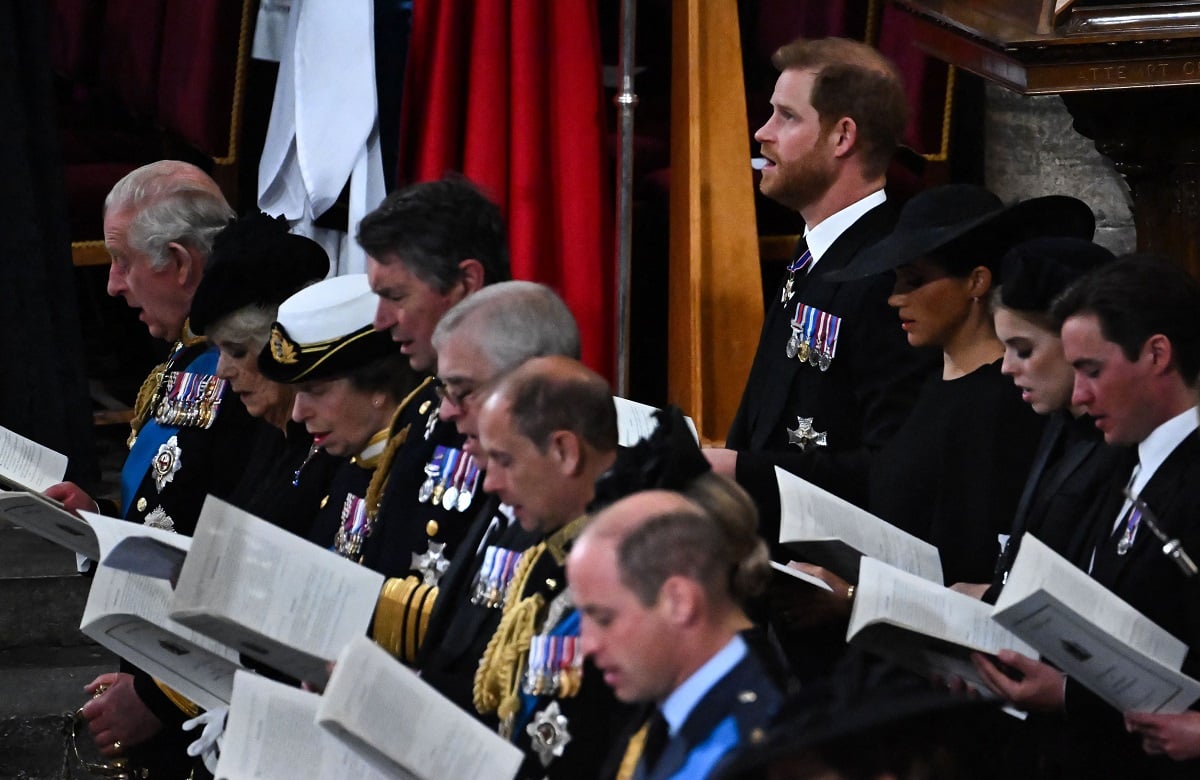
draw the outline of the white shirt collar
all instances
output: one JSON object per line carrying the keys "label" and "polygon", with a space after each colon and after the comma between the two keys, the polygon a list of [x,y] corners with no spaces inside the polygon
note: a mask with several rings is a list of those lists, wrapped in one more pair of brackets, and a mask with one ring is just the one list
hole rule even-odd
{"label": "white shirt collar", "polygon": [[813,227],[806,227],[804,233],[807,245],[813,259],[809,267],[810,271],[835,241],[862,216],[872,209],[886,202],[886,193],[880,189],[840,210]]}
{"label": "white shirt collar", "polygon": [[1130,488],[1134,495],[1139,495],[1156,471],[1170,455],[1200,424],[1197,407],[1192,407],[1160,425],[1145,438],[1138,446],[1138,472]]}
{"label": "white shirt collar", "polygon": [[661,711],[669,727],[669,735],[674,736],[686,721],[691,712],[709,690],[741,661],[747,651],[745,642],[740,635],[735,634],[730,641],[668,696],[661,706]]}

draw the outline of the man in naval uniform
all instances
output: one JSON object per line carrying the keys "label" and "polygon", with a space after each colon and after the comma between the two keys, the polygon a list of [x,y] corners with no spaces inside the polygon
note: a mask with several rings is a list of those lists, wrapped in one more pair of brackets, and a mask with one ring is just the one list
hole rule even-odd
{"label": "man in naval uniform", "polygon": [[754,134],[766,163],[759,186],[763,194],[801,213],[806,229],[777,294],[766,302],[766,315],[753,365],[724,449],[706,450],[715,471],[735,477],[759,504],[766,542],[777,544],[779,504],[774,469],[777,465],[861,506],[865,502],[868,458],[888,441],[906,417],[922,381],[936,363],[936,356],[910,349],[894,312],[886,305],[893,283],[891,275],[842,283],[823,281],[822,275],[844,267],[861,251],[889,233],[896,218],[884,192],[886,170],[906,124],[905,91],[893,65],[869,45],[843,39],[795,40],[776,51],[771,60],[780,73],[771,101],[772,117]]}
{"label": "man in naval uniform", "polygon": [[[191,535],[206,494],[226,496],[232,492],[244,469],[253,422],[238,399],[215,374],[218,349],[189,332],[187,316],[215,236],[234,215],[215,182],[197,167],[178,161],[160,161],[135,170],[116,184],[105,201],[104,237],[112,259],[107,290],[137,310],[152,336],[176,343],[167,361],[150,374],[138,395],[129,443],[130,451],[122,471],[120,514],[128,520]],[[86,687],[96,697],[82,709],[97,747],[104,757],[128,756],[135,765],[146,766],[158,777],[183,776],[189,769],[183,749],[187,741],[178,727],[186,715],[195,715],[195,707],[131,666],[131,672],[103,674]],[[47,495],[62,501],[70,510],[97,510],[97,503],[70,482],[47,489]]]}
{"label": "man in naval uniform", "polygon": [[[374,622],[374,639],[389,651],[420,669],[424,679],[466,710],[472,711],[472,688],[479,659],[499,621],[506,578],[512,575],[511,561],[540,539],[524,529],[494,495],[483,493],[483,472],[471,480],[477,495],[473,521],[435,592],[422,596],[417,578],[386,584]],[[439,413],[442,420],[453,423],[466,439],[463,450],[480,460],[477,414],[479,400],[491,384],[530,358],[552,354],[579,359],[579,332],[570,311],[552,289],[527,281],[508,281],[489,286],[459,302],[444,315],[433,333],[443,397]]]}
{"label": "man in naval uniform", "polygon": [[520,525],[541,540],[514,560],[499,623],[480,660],[475,680],[474,699],[476,711],[527,754],[519,778],[573,778],[593,776],[610,744],[630,716],[628,709],[615,700],[592,665],[586,665],[578,643],[579,618],[567,589],[564,566],[569,546],[588,521],[585,511],[595,492],[595,481],[617,461],[616,411],[606,381],[579,363],[561,356],[530,359],[502,379],[481,405],[478,418],[480,444],[489,461],[485,489],[511,507]]}
{"label": "man in naval uniform", "polygon": [[367,253],[368,279],[379,299],[374,325],[377,330],[389,332],[415,372],[426,376],[421,385],[405,400],[392,423],[392,462],[380,501],[371,545],[364,551],[363,564],[377,571],[404,572],[414,565],[409,542],[415,523],[428,539],[416,567],[425,575],[420,594],[392,582],[384,594],[404,601],[421,600],[444,573],[449,561],[438,539],[444,536],[461,537],[469,526],[482,475],[479,460],[463,450],[463,439],[451,423],[439,422],[440,387],[433,377],[438,361],[430,339],[435,326],[449,308],[487,285],[510,278],[504,227],[498,208],[466,179],[457,177],[417,184],[395,191],[360,222],[356,239]]}
{"label": "man in naval uniform", "polygon": [[600,512],[580,537],[568,558],[567,577],[580,614],[582,647],[621,701],[649,703],[646,721],[627,744],[618,743],[617,777],[704,779],[741,744],[761,739],[784,697],[775,677],[778,661],[760,661],[755,641],[747,642],[753,626],[742,605],[764,589],[770,572],[766,547],[757,534],[757,513],[749,496],[728,478],[710,473],[697,477],[685,493],[658,490],[635,493]]}

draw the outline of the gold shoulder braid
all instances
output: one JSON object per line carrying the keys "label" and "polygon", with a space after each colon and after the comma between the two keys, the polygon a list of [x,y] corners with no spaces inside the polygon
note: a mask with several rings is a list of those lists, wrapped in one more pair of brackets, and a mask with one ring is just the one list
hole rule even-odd
{"label": "gold shoulder braid", "polygon": [[174,705],[189,718],[194,718],[201,712],[200,707],[155,677],[154,681],[159,688]]}
{"label": "gold shoulder braid", "polygon": [[528,597],[521,597],[534,566],[547,549],[544,541],[522,555],[510,585],[510,595],[504,605],[500,622],[485,650],[476,673],[473,695],[473,702],[477,711],[483,714],[495,711],[501,720],[500,734],[507,739],[511,737],[512,721],[519,708],[520,673],[524,655],[528,650],[544,600],[540,592]]}
{"label": "gold shoulder braid", "polygon": [[[364,498],[366,502],[368,521],[373,522],[378,513],[383,489],[386,484],[396,452],[405,442],[411,426],[405,426],[402,430],[391,436],[376,466]],[[409,399],[406,398],[397,408],[390,421],[387,430],[391,430]]]}
{"label": "gold shoulder braid", "polygon": [[511,582],[499,625],[489,642],[477,669],[472,700],[478,712],[484,714],[495,711],[500,719],[500,736],[511,739],[514,719],[520,708],[520,688],[523,669],[532,639],[538,629],[539,618],[546,601],[541,593],[524,596],[532,570],[548,550],[560,566],[565,563],[567,545],[581,532],[590,518],[583,514],[522,555]]}

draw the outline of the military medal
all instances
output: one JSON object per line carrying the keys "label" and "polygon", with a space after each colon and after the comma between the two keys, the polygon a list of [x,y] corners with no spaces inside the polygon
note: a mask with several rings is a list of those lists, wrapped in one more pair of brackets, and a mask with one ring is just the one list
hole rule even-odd
{"label": "military medal", "polygon": [[797,416],[797,429],[786,429],[789,444],[797,446],[804,452],[810,447],[823,447],[827,445],[827,436],[825,432],[819,432],[814,430],[812,417],[806,418]]}
{"label": "military medal", "polygon": [[440,505],[447,489],[452,487],[451,482],[460,456],[462,451],[452,448],[446,448],[445,460],[442,465],[440,479],[434,487],[431,498],[431,504]]}
{"label": "military medal", "polygon": [[420,487],[418,493],[418,501],[422,503],[428,502],[432,496],[446,456],[447,447],[439,445],[435,450],[434,455],[424,468],[427,478]]}
{"label": "military medal", "polygon": [[1117,545],[1117,551],[1118,555],[1125,556],[1130,550],[1134,543],[1142,514],[1141,509],[1135,505],[1131,509],[1125,525],[1125,529]]}
{"label": "military medal", "polygon": [[181,468],[181,449],[178,444],[177,436],[173,435],[160,446],[152,461],[152,466],[156,488],[159,493],[163,491],[166,485],[172,481],[174,476]]}
{"label": "military medal", "polygon": [[812,256],[810,250],[806,249],[801,255],[790,263],[787,269],[789,275],[785,282],[784,288],[781,293],[781,303],[786,307],[789,303],[795,292],[795,282],[796,274],[805,269],[812,262]]}
{"label": "military medal", "polygon": [[421,554],[413,553],[411,567],[422,574],[423,584],[431,587],[436,586],[448,568],[450,563],[443,553],[446,546],[445,543],[434,542],[430,539],[427,551]]}
{"label": "military medal", "polygon": [[479,465],[473,456],[469,456],[469,468],[465,480],[465,484],[459,495],[456,508],[460,512],[465,512],[469,507],[473,500],[474,493],[475,494],[480,473]]}
{"label": "military medal", "polygon": [[558,701],[552,701],[545,709],[537,713],[526,728],[526,733],[531,737],[531,747],[538,756],[543,766],[548,767],[555,757],[560,757],[572,738],[568,728],[568,720],[561,712]]}
{"label": "military medal", "polygon": [[472,604],[492,608],[499,608],[503,606],[511,581],[521,557],[520,552],[500,547],[489,545],[484,556],[484,561],[473,583],[470,600]]}
{"label": "military medal", "polygon": [[215,419],[227,385],[227,381],[214,375],[185,372],[174,372],[170,377],[167,394],[156,411],[156,419],[160,425],[175,427],[192,427],[209,428]]}
{"label": "military medal", "polygon": [[347,494],[340,517],[340,522],[332,549],[343,557],[353,560],[357,560],[362,552],[363,544],[370,531],[366,500],[352,494]]}
{"label": "military medal", "polygon": [[162,507],[158,506],[146,515],[143,522],[145,526],[167,531],[174,532],[175,528],[172,518],[168,515]]}
{"label": "military medal", "polygon": [[796,359],[824,371],[828,370],[836,353],[840,327],[841,318],[805,304],[799,304],[790,324],[793,332],[786,349],[787,357]]}
{"label": "military medal", "polygon": [[442,505],[445,510],[450,511],[456,508],[459,495],[462,489],[470,456],[460,450],[456,450],[457,456],[455,466],[450,468],[449,485],[442,498]]}

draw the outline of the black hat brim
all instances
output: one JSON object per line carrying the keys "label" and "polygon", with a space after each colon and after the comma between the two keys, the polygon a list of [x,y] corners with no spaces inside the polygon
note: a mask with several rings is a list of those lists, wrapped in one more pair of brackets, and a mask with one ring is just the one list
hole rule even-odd
{"label": "black hat brim", "polygon": [[387,331],[379,331],[368,325],[352,333],[327,342],[306,345],[293,341],[281,325],[274,323],[271,336],[258,358],[259,371],[267,378],[278,383],[289,384],[334,378],[348,374],[377,360],[397,354],[399,346]]}
{"label": "black hat brim", "polygon": [[881,274],[911,263],[959,240],[967,241],[976,233],[983,235],[985,230],[989,240],[1001,235],[1006,247],[1030,239],[1045,236],[1064,236],[1090,240],[1094,234],[1095,218],[1090,208],[1080,200],[1069,196],[1053,195],[1029,199],[955,224],[926,227],[900,225],[888,236],[864,250],[845,268],[825,274],[823,278],[833,282],[853,281]]}

